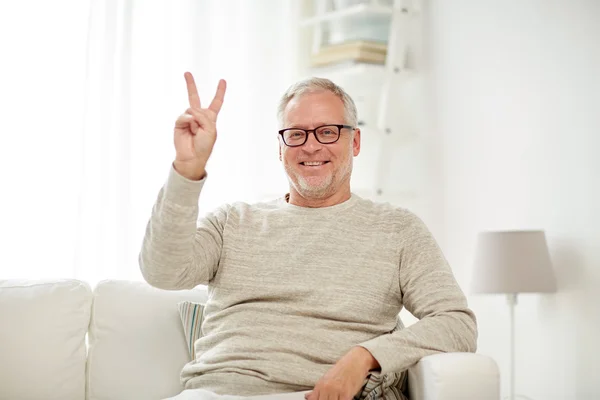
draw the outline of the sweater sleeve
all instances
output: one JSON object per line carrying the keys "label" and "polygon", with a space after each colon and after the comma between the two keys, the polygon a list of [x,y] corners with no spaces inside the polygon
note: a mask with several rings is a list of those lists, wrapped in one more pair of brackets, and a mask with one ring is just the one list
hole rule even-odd
{"label": "sweater sleeve", "polygon": [[427,355],[444,352],[476,352],[477,332],[476,317],[468,307],[466,299],[437,243],[423,222],[412,213],[408,213],[406,223],[401,234],[401,244],[399,281],[403,304],[419,321],[404,329],[385,334],[360,345],[367,349],[380,364],[382,373],[399,372],[407,369]]}
{"label": "sweater sleeve", "polygon": [[138,260],[143,277],[151,285],[158,288],[170,290],[189,289],[201,284],[207,284],[216,274],[221,253],[224,227],[227,217],[227,207],[220,208],[198,220],[198,200],[206,178],[199,181],[190,180],[182,176],[171,166],[166,183],[160,190],[147,225]]}

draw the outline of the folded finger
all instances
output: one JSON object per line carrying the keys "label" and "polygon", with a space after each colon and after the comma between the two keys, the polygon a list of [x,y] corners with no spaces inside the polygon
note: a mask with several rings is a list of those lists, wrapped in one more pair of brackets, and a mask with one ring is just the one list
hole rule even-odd
{"label": "folded finger", "polygon": [[190,129],[193,134],[196,134],[199,128],[199,125],[193,118],[190,124]]}
{"label": "folded finger", "polygon": [[205,111],[196,109],[191,109],[191,108],[186,111],[187,114],[191,114],[196,122],[202,127],[210,130],[214,130],[215,123],[214,122],[206,113]]}
{"label": "folded finger", "polygon": [[184,113],[178,117],[175,123],[175,127],[178,128],[184,128],[190,125],[190,122],[194,120],[194,116],[188,113]]}

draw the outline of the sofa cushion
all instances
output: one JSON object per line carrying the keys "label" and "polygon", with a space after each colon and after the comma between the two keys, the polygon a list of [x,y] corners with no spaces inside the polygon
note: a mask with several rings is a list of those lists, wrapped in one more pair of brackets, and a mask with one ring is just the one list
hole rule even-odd
{"label": "sofa cushion", "polygon": [[85,338],[90,319],[90,310],[92,299],[92,292],[88,284],[76,280],[34,281],[0,280],[0,399],[41,400],[80,400],[85,397],[85,376],[86,354]]}
{"label": "sofa cushion", "polygon": [[183,301],[206,302],[207,296],[205,287],[199,287],[193,290],[171,291],[162,290],[152,287],[144,282],[118,281],[101,281],[94,291],[94,296],[89,334],[89,349],[87,375],[88,390],[87,395],[89,400],[142,400],[162,399],[179,394],[183,389],[180,379],[180,374],[183,367],[189,360],[188,350],[177,304]]}

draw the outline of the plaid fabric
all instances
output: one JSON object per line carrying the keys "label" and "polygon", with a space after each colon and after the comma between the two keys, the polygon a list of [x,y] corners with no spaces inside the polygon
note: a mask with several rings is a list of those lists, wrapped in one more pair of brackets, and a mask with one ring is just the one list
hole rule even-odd
{"label": "plaid fabric", "polygon": [[373,373],[367,378],[367,382],[363,388],[359,395],[355,396],[355,400],[408,400],[405,394],[407,387],[407,371],[396,372],[383,375],[378,373]]}
{"label": "plaid fabric", "polygon": [[185,334],[186,342],[191,360],[195,359],[195,351],[194,347],[196,340],[202,336],[201,327],[204,315],[204,305],[188,301],[179,302],[178,304],[179,311]]}

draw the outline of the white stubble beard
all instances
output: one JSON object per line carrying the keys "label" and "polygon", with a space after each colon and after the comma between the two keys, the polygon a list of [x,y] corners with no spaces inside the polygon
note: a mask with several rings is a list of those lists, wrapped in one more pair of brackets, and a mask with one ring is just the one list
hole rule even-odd
{"label": "white stubble beard", "polygon": [[[304,197],[313,198],[323,198],[331,194],[334,190],[333,185],[335,172],[332,172],[325,177],[323,179],[321,183],[317,185],[311,184],[298,172],[290,168],[287,171],[288,180],[292,186],[294,183],[291,177],[292,175],[296,177],[298,187],[297,188],[298,192]],[[342,181],[350,178],[353,166],[353,149],[351,145],[348,162],[336,173],[340,175]]]}

